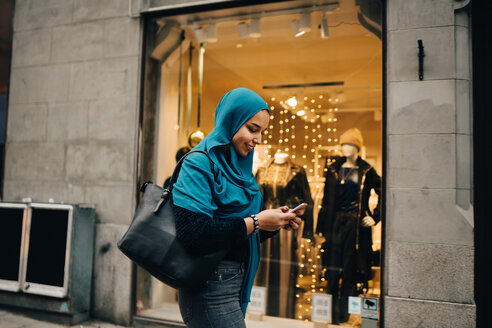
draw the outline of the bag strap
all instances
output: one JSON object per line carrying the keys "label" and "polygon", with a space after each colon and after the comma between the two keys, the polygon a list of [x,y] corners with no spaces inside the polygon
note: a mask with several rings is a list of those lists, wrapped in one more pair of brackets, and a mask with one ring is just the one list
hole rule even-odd
{"label": "bag strap", "polygon": [[177,179],[182,165],[185,158],[193,153],[201,153],[207,156],[210,162],[211,166],[212,173],[213,173],[215,177],[214,164],[211,158],[207,152],[202,150],[193,150],[191,151],[190,151],[184,155],[182,157],[178,162],[174,170],[170,180],[169,185],[167,189],[170,191],[172,191],[174,185]]}
{"label": "bag strap", "polygon": [[[210,162],[212,171],[215,177],[214,164],[208,153],[205,151],[199,150],[195,150],[189,152],[182,156],[182,158],[178,162],[173,172],[168,188],[164,189],[159,200],[156,205],[153,211],[155,213],[157,213],[164,202],[168,199],[171,194],[174,185],[176,181],[183,162],[185,158],[193,153],[202,153],[207,156]],[[147,181],[142,184],[140,191],[144,192],[147,186],[153,182]]]}
{"label": "bag strap", "polygon": [[[205,154],[208,158],[210,162],[211,166],[211,169],[215,177],[214,164],[208,153],[206,151],[198,150],[194,150],[189,152],[182,156],[182,157],[178,162],[173,172],[168,188],[164,189],[166,191],[165,194],[170,193],[172,190],[173,186],[176,181],[183,162],[185,158],[193,153],[201,153]],[[140,192],[144,192],[149,184],[152,184],[152,181],[146,181],[141,185],[140,190]]]}

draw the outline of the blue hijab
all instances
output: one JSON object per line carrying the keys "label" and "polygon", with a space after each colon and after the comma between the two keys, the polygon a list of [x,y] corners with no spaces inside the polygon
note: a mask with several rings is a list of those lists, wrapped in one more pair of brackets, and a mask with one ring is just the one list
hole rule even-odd
{"label": "blue hijab", "polygon": [[[237,88],[224,95],[216,108],[214,126],[212,132],[199,143],[194,149],[207,151],[215,165],[215,172],[211,172],[210,165],[208,158],[202,154],[193,154],[187,157],[183,163],[178,179],[173,190],[173,201],[175,205],[185,208],[193,212],[204,214],[211,218],[215,216],[222,218],[244,218],[261,211],[263,198],[260,189],[252,172],[253,158],[253,150],[243,157],[237,154],[231,143],[233,137],[243,124],[261,110],[268,110],[268,106],[258,94],[246,88]],[[260,258],[260,245],[259,234],[249,234],[247,238],[249,243],[249,261],[241,291],[241,306],[244,316],[250,299],[250,295]],[[224,145],[229,145],[230,152],[226,153],[224,149]]]}

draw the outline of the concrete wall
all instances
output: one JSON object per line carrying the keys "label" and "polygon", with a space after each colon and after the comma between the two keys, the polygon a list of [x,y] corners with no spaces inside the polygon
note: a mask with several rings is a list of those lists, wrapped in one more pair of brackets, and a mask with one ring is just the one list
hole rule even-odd
{"label": "concrete wall", "polygon": [[98,216],[97,226],[92,311],[93,316],[123,324],[130,323],[131,263],[117,250],[116,243],[130,223],[135,204],[134,200],[136,165],[136,137],[138,113],[138,88],[141,46],[141,24],[139,19],[128,17],[128,0],[18,0],[15,4],[14,31],[6,152],[4,196],[6,200],[19,200],[24,197],[31,197],[36,200],[75,203],[95,203]]}
{"label": "concrete wall", "polygon": [[[388,148],[386,205],[387,209],[386,221],[385,296],[385,327],[475,327],[473,223],[471,199],[471,149],[470,64],[469,55],[470,43],[467,11],[459,10],[469,1],[438,0],[434,1],[418,0],[387,0],[388,43],[387,72],[388,110],[387,114]],[[423,41],[425,54],[424,65],[424,80],[420,81],[418,75],[418,39]]]}

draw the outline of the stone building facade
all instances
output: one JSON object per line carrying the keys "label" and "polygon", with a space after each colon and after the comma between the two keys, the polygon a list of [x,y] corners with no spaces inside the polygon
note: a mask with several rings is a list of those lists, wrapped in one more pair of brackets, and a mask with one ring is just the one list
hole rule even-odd
{"label": "stone building facade", "polygon": [[[17,0],[15,4],[14,26],[3,194],[5,200],[18,200],[27,196],[42,202],[52,198],[58,202],[94,204],[98,213],[93,279],[92,316],[127,326],[132,322],[134,285],[132,264],[117,250],[116,243],[129,226],[137,201],[137,175],[139,159],[140,115],[143,42],[143,20],[146,13],[158,7],[164,13],[181,9],[198,11],[213,5],[234,5],[235,1],[203,1],[49,0],[45,1]],[[472,148],[471,49],[469,2],[452,0],[424,1],[386,0],[386,27],[384,40],[386,51],[385,75],[384,146],[385,203],[386,223],[384,230],[383,327],[473,327],[476,320],[474,285],[474,241]],[[422,40],[425,50],[423,82],[418,76],[417,40]]]}
{"label": "stone building facade", "polygon": [[[38,201],[48,201],[50,197],[57,202],[94,204],[97,209],[96,250],[94,275],[92,311],[94,316],[124,324],[130,324],[131,265],[117,249],[116,242],[131,220],[135,204],[135,179],[137,152],[138,97],[141,38],[140,20],[128,16],[128,1],[15,1],[12,63],[10,85],[5,166],[4,200],[18,200],[27,195]],[[106,252],[100,252],[105,245],[109,245]]]}

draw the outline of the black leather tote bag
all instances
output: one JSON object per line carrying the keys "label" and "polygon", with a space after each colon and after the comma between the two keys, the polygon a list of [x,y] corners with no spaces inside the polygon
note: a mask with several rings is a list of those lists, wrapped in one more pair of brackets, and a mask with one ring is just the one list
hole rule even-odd
{"label": "black leather tote bag", "polygon": [[213,170],[213,163],[206,151],[197,150],[186,153],[177,164],[174,171],[168,188],[166,189],[149,182],[143,184],[141,190],[144,194],[137,208],[132,222],[128,230],[118,243],[118,247],[125,255],[160,281],[176,289],[198,289],[204,285],[228,250],[224,249],[202,256],[192,256],[185,250],[176,237],[175,220],[173,211],[172,190],[183,161],[187,156],[193,153],[204,153],[209,159]]}

